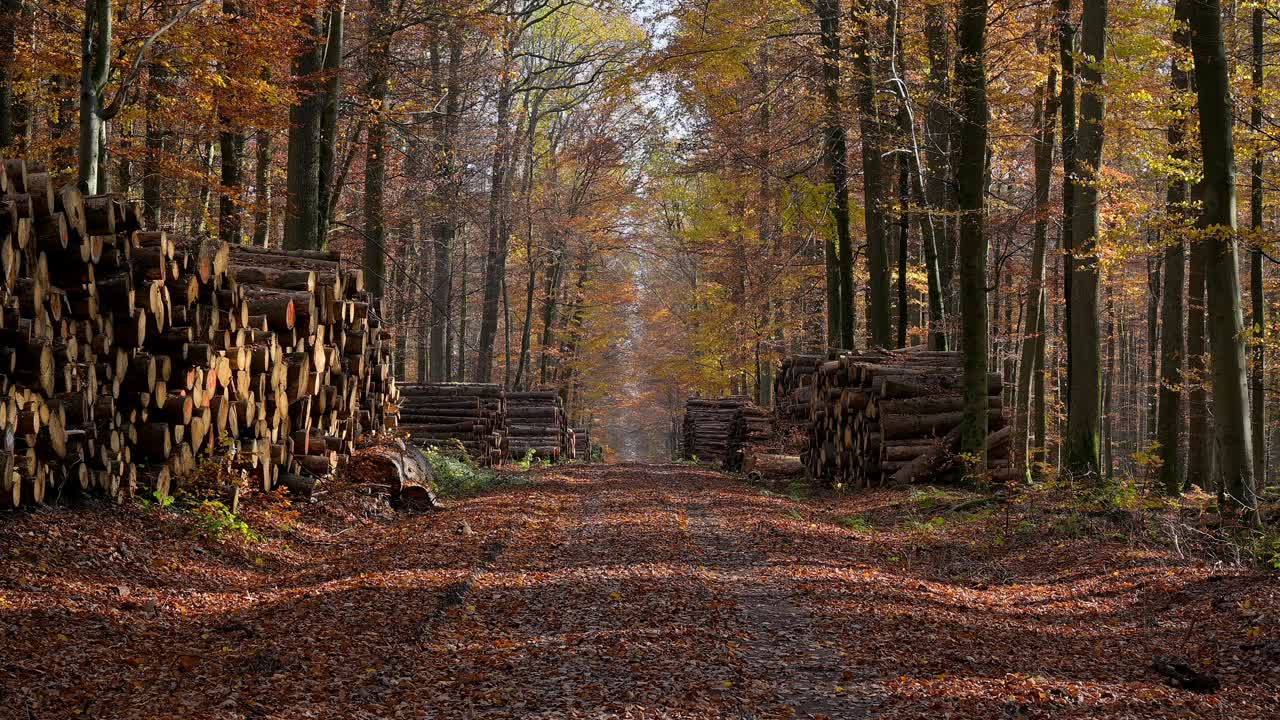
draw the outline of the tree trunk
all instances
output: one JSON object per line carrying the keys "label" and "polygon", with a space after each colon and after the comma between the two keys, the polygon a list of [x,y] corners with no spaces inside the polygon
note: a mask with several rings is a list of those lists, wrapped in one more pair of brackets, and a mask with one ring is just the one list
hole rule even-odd
{"label": "tree trunk", "polygon": [[[321,247],[327,247],[329,231],[340,190],[336,168],[336,156],[339,108],[342,75],[341,68],[344,50],[345,22],[345,0],[333,0],[325,16],[325,44],[321,66],[326,81],[320,102],[319,140],[317,180],[317,234]],[[381,37],[386,32],[384,19],[390,11],[389,1],[375,0],[370,9],[370,45],[389,44],[390,38]],[[382,52],[369,47],[369,53]]]}
{"label": "tree trunk", "polygon": [[1211,351],[1218,476],[1222,485],[1225,510],[1241,511],[1252,525],[1258,524],[1256,488],[1254,482],[1247,380],[1236,231],[1236,201],[1232,112],[1228,62],[1222,36],[1221,8],[1218,0],[1180,0],[1191,4],[1192,43],[1200,120],[1204,186],[1202,223],[1210,235],[1203,241],[1208,248],[1205,269],[1209,342]]}
{"label": "tree trunk", "polygon": [[836,0],[817,0],[822,46],[822,78],[824,117],[823,140],[823,159],[833,191],[831,214],[836,237],[828,235],[826,246],[826,273],[829,346],[852,349],[854,341],[852,327],[851,269],[852,265],[850,222],[848,199],[847,141],[840,109],[840,3]]}
{"label": "tree trunk", "polygon": [[243,167],[245,138],[241,132],[224,130],[219,134],[221,181],[219,204],[219,236],[222,241],[232,243],[239,243],[242,238],[243,219],[239,197],[242,191]]}
{"label": "tree trunk", "polygon": [[458,299],[459,305],[459,318],[458,333],[456,338],[457,352],[457,358],[454,377],[456,381],[461,381],[466,377],[467,341],[467,321],[469,300],[468,293],[468,278],[470,273],[468,251],[468,238],[464,232],[462,236],[461,261],[460,269],[461,275]]}
{"label": "tree trunk", "polygon": [[434,154],[440,190],[436,197],[438,218],[432,229],[434,248],[434,276],[432,284],[430,355],[431,382],[443,382],[449,378],[450,353],[447,341],[450,326],[449,304],[453,282],[451,261],[452,243],[456,233],[456,203],[459,191],[454,146],[461,108],[461,69],[463,36],[460,22],[454,21],[448,33],[449,69],[445,87],[441,87],[440,50],[438,42],[432,46],[431,73],[435,96],[446,95],[444,116],[438,113],[433,116]]}
{"label": "tree trunk", "polygon": [[[1253,339],[1253,360],[1250,378],[1251,431],[1253,447],[1253,469],[1255,488],[1266,487],[1265,375],[1266,304],[1262,244],[1263,220],[1263,151],[1260,147],[1255,150],[1251,167],[1250,215],[1255,247],[1250,254],[1251,308],[1251,335]],[[1263,119],[1262,104],[1264,57],[1264,14],[1260,5],[1253,9],[1252,22],[1252,73],[1253,97],[1250,122],[1255,133],[1261,132]]]}
{"label": "tree trunk", "polygon": [[1035,214],[1033,238],[1031,275],[1028,279],[1025,321],[1016,393],[1015,438],[1029,479],[1034,477],[1036,462],[1045,460],[1034,457],[1031,451],[1030,411],[1033,379],[1038,367],[1043,367],[1042,309],[1045,305],[1045,261],[1054,146],[1054,125],[1057,113],[1056,79],[1057,75],[1055,66],[1042,88],[1035,110],[1035,123],[1038,132],[1034,148]]}
{"label": "tree trunk", "polygon": [[284,243],[286,249],[319,250],[323,240],[319,235],[319,173],[320,163],[319,152],[323,95],[315,86],[322,61],[322,48],[320,41],[324,34],[320,15],[312,13],[305,17],[302,24],[304,36],[299,53],[292,61],[292,80],[299,97],[290,109],[290,126],[288,138],[287,191]]}
{"label": "tree trunk", "polygon": [[988,328],[986,294],[986,258],[984,177],[987,148],[987,107],[985,67],[985,43],[987,8],[986,0],[961,0],[957,30],[956,80],[960,96],[959,156],[956,173],[960,215],[959,269],[960,277],[961,349],[963,353],[963,416],[960,426],[960,452],[972,454],[979,471],[985,469],[984,443],[988,426]]}
{"label": "tree trunk", "polygon": [[491,182],[488,203],[488,227],[481,320],[477,361],[474,376],[475,382],[491,382],[498,319],[500,292],[506,268],[507,240],[503,231],[504,221],[503,215],[504,193],[507,186],[506,177],[508,170],[510,135],[510,106],[513,94],[510,68],[513,51],[510,39],[504,39],[503,60],[504,69],[499,75],[496,102],[496,135],[493,147],[491,167]]}
{"label": "tree trunk", "polygon": [[99,193],[105,190],[100,183],[106,177],[100,166],[103,136],[102,129],[102,97],[110,72],[113,36],[112,0],[88,0],[85,4],[85,19],[82,27],[78,159],[78,179],[83,189],[90,193]]}
{"label": "tree trunk", "polygon": [[270,245],[271,225],[271,183],[270,179],[271,157],[271,133],[267,130],[258,130],[255,134],[255,175],[254,222],[252,240],[253,245],[265,248]]}
{"label": "tree trunk", "polygon": [[954,249],[951,245],[949,228],[955,225],[955,196],[949,186],[951,149],[950,68],[950,56],[947,3],[927,3],[925,9],[925,33],[929,63],[929,72],[926,88],[929,99],[925,123],[925,159],[926,175],[923,194],[929,208],[938,211],[930,226],[931,243],[926,244],[926,252],[932,249],[936,253],[933,261],[938,279],[938,319],[933,319],[934,309],[931,297],[931,323],[937,324],[932,330],[943,339],[934,349],[946,349],[946,326],[944,314],[950,306],[947,299],[951,297],[955,257]]}
{"label": "tree trunk", "polygon": [[1072,323],[1073,310],[1071,303],[1074,268],[1074,218],[1076,206],[1076,115],[1077,109],[1075,55],[1076,48],[1075,27],[1072,16],[1072,0],[1057,0],[1061,79],[1060,102],[1062,130],[1062,142],[1063,181],[1062,188],[1063,216],[1061,235],[1061,246],[1063,250],[1062,273],[1064,308],[1063,332],[1066,361],[1063,371],[1063,400],[1069,410],[1071,399],[1070,389],[1074,372],[1073,362]]}
{"label": "tree trunk", "polygon": [[1091,475],[1101,480],[1100,431],[1102,388],[1099,321],[1099,273],[1097,252],[1098,216],[1098,188],[1093,179],[1101,176],[1105,103],[1100,66],[1105,54],[1107,15],[1107,0],[1084,0],[1081,27],[1082,93],[1074,172],[1091,180],[1074,187],[1075,204],[1072,220],[1073,253],[1076,258],[1068,304],[1070,309],[1069,364],[1071,370],[1065,462],[1068,471],[1078,476]]}
{"label": "tree trunk", "polygon": [[[1207,359],[1205,312],[1206,263],[1207,241],[1196,237],[1190,244],[1191,248],[1188,273],[1187,328],[1186,346],[1187,362],[1186,382],[1189,386],[1188,410],[1189,414],[1187,464],[1185,482],[1212,492],[1213,484],[1210,471],[1211,455],[1210,424],[1207,388]],[[1192,190],[1192,204],[1198,204],[1203,193],[1202,183],[1197,183]]]}
{"label": "tree trunk", "polygon": [[[1167,495],[1179,495],[1183,489],[1180,456],[1180,422],[1182,406],[1184,335],[1183,297],[1185,283],[1185,242],[1183,230],[1188,208],[1188,187],[1185,177],[1175,176],[1169,180],[1166,196],[1166,210],[1173,239],[1165,239],[1163,291],[1161,304],[1162,326],[1160,337],[1160,373],[1157,429],[1160,463],[1160,483]],[[1172,113],[1167,134],[1171,163],[1176,169],[1185,162],[1187,155],[1185,146],[1186,122],[1184,113]],[[1174,63],[1170,74],[1175,107],[1182,107],[1181,99],[1190,89],[1190,79],[1185,69]],[[1187,48],[1188,38],[1184,26],[1185,3],[1178,3],[1178,22],[1173,37],[1174,47]]]}
{"label": "tree trunk", "polygon": [[[388,92],[391,31],[386,20],[390,10],[390,0],[375,0],[372,17],[371,38],[367,46],[367,94],[371,116],[367,125],[364,207],[364,243],[363,262],[366,288],[375,299],[382,296],[384,288],[386,245],[385,199],[387,120],[386,104]],[[340,17],[341,7],[335,13],[335,17]]]}
{"label": "tree trunk", "polygon": [[23,0],[0,0],[0,148],[14,147],[17,134],[15,130],[15,107],[16,99],[13,72],[17,51],[16,42],[24,3]]}
{"label": "tree trunk", "polygon": [[[874,51],[873,30],[868,18],[876,16],[880,9],[874,0],[859,0],[855,3],[853,36],[850,42],[858,75],[855,81],[855,97],[860,117],[863,176],[863,200],[869,282],[867,319],[870,342],[873,346],[888,348],[892,346],[892,333],[887,225],[882,204],[888,196],[883,165],[883,130],[876,103],[877,79],[876,66],[880,59]],[[841,246],[841,292],[852,288],[852,249]],[[842,297],[844,308],[851,307],[851,293],[849,298]],[[852,323],[843,322],[849,329],[850,338],[852,334]]]}
{"label": "tree trunk", "polygon": [[152,60],[148,68],[148,82],[144,96],[145,130],[145,156],[143,166],[142,186],[144,219],[149,227],[160,227],[163,213],[163,181],[159,168],[162,156],[166,150],[169,133],[161,106],[161,97],[168,88],[170,75],[166,63]]}

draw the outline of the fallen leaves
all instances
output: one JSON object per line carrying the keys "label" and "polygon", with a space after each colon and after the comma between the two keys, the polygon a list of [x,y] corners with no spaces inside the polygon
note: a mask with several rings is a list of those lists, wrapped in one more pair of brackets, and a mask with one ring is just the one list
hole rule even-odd
{"label": "fallen leaves", "polygon": [[[1033,538],[996,547],[982,540],[993,526],[955,521],[929,535],[888,529],[905,496],[883,492],[796,501],[765,497],[718,474],[687,467],[601,466],[555,468],[528,485],[469,499],[439,514],[393,517],[332,501],[307,507],[285,527],[245,510],[266,538],[252,549],[194,539],[137,508],[41,512],[14,516],[0,530],[0,547],[23,547],[1,561],[0,690],[27,701],[35,717],[152,718],[161,706],[198,718],[648,718],[1065,717],[1275,717],[1280,707],[1276,580],[1173,561],[1159,550],[1109,541]],[[1159,654],[1175,673],[1216,677],[1222,688],[1204,694],[1172,687],[1152,662]],[[854,531],[839,523],[849,516],[873,518],[874,530]]]}

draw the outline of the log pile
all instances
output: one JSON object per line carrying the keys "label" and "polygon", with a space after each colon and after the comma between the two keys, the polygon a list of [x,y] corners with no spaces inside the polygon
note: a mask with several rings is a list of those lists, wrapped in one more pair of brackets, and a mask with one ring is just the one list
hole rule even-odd
{"label": "log pile", "polygon": [[560,394],[554,391],[507,392],[508,410],[508,432],[510,436],[510,457],[514,460],[523,460],[531,452],[534,459],[553,462],[571,458],[574,450],[574,443]]}
{"label": "log pile", "polygon": [[495,466],[503,463],[508,456],[507,415],[507,402],[503,386],[495,383],[436,383],[432,384],[406,384],[399,387],[399,431],[407,435],[414,444],[425,447],[433,446],[448,452],[455,449],[464,450],[472,461],[481,466]]}
{"label": "log pile", "polygon": [[743,461],[748,454],[764,452],[775,452],[779,449],[775,432],[775,425],[773,412],[749,402],[738,407],[732,417],[728,436],[724,466],[726,470],[737,472],[743,469]]}
{"label": "log pile", "polygon": [[794,355],[783,358],[774,380],[774,396],[779,424],[807,424],[810,417],[810,401],[813,381],[817,368],[827,359],[820,355]]}
{"label": "log pile", "polygon": [[383,429],[397,394],[375,305],[363,291],[361,272],[344,269],[335,253],[284,254],[201,239],[176,238],[142,227],[140,208],[118,195],[84,196],[71,185],[56,190],[48,172],[18,160],[4,160],[0,180],[0,337],[0,505],[36,504],[50,496],[93,492],[118,501],[135,493],[165,495],[206,456],[228,456],[264,490],[281,484],[307,496],[315,491],[316,479],[338,467],[359,432]]}
{"label": "log pile", "polygon": [[593,449],[591,442],[590,429],[583,427],[577,427],[572,429],[574,440],[575,458],[580,461],[589,463],[594,461]]}
{"label": "log pile", "polygon": [[[829,484],[855,488],[903,484],[931,479],[953,461],[959,446],[959,427],[963,406],[961,395],[962,374],[960,353],[912,349],[904,351],[876,351],[846,354],[820,365],[815,375],[807,447],[801,456],[809,478]],[[988,378],[989,412],[989,467],[995,480],[1005,480],[1012,471],[1009,453],[1011,436],[1002,409],[1000,375],[992,373]]]}
{"label": "log pile", "polygon": [[730,396],[712,399],[692,397],[687,400],[682,425],[680,455],[682,459],[717,465],[724,463],[728,453],[729,435],[734,416],[740,408],[751,401],[747,396]]}

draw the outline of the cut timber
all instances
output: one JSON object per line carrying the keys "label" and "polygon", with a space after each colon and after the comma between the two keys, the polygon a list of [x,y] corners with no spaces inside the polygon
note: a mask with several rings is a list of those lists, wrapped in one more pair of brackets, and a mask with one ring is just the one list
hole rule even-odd
{"label": "cut timber", "polygon": [[804,467],[799,456],[791,455],[779,455],[759,453],[749,453],[744,460],[742,469],[749,477],[755,480],[778,478],[791,478],[800,476],[804,474]]}

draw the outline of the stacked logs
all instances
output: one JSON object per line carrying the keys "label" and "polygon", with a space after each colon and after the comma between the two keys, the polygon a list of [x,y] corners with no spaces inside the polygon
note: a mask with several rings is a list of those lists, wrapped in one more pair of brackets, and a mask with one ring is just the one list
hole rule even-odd
{"label": "stacked logs", "polygon": [[295,255],[231,247],[224,243],[170,238],[165,232],[143,229],[139,208],[117,195],[84,196],[70,185],[56,191],[48,173],[18,160],[5,160],[0,178],[0,354],[0,504],[41,503],[51,491],[59,496],[91,491],[119,501],[136,493],[165,495],[206,456],[227,456],[265,490],[281,483],[308,496],[316,489],[315,478],[332,470],[350,450],[357,432],[381,429],[396,392],[375,307],[362,290],[360,272],[342,270],[338,256],[326,253]]}
{"label": "stacked logs", "polygon": [[729,396],[724,398],[710,399],[692,397],[687,400],[682,426],[680,451],[683,459],[718,465],[724,462],[727,457],[730,431],[734,416],[740,408],[751,401],[745,396]]}
{"label": "stacked logs", "polygon": [[560,394],[554,391],[507,392],[508,412],[508,423],[507,430],[510,437],[510,458],[518,460],[526,458],[531,452],[534,459],[555,462],[573,457],[574,442]]}
{"label": "stacked logs", "polygon": [[779,422],[803,424],[808,422],[810,415],[810,402],[813,379],[818,367],[827,359],[820,355],[794,355],[783,358],[775,376],[774,385],[774,394]]}
{"label": "stacked logs", "polygon": [[[808,445],[801,457],[810,478],[834,485],[861,487],[903,484],[931,479],[954,460],[959,447],[959,428],[963,407],[961,353],[912,349],[904,351],[875,351],[845,355],[822,364],[815,375]],[[998,481],[1012,472],[1009,453],[1011,434],[1002,411],[1000,375],[992,374],[988,377],[989,425],[988,449],[989,469]]]}
{"label": "stacked logs", "polygon": [[748,454],[777,452],[774,417],[771,411],[751,403],[746,403],[737,408],[732,417],[728,437],[724,465],[725,469],[735,472],[742,470],[744,460]]}
{"label": "stacked logs", "polygon": [[507,459],[508,443],[506,429],[507,407],[503,385],[494,383],[436,383],[400,385],[399,430],[407,435],[414,444],[439,448],[445,451],[461,448],[474,463],[483,466],[497,466]]}
{"label": "stacked logs", "polygon": [[594,460],[590,432],[589,428],[581,427],[576,427],[572,429],[574,440],[574,449],[575,459],[584,462],[591,462]]}

